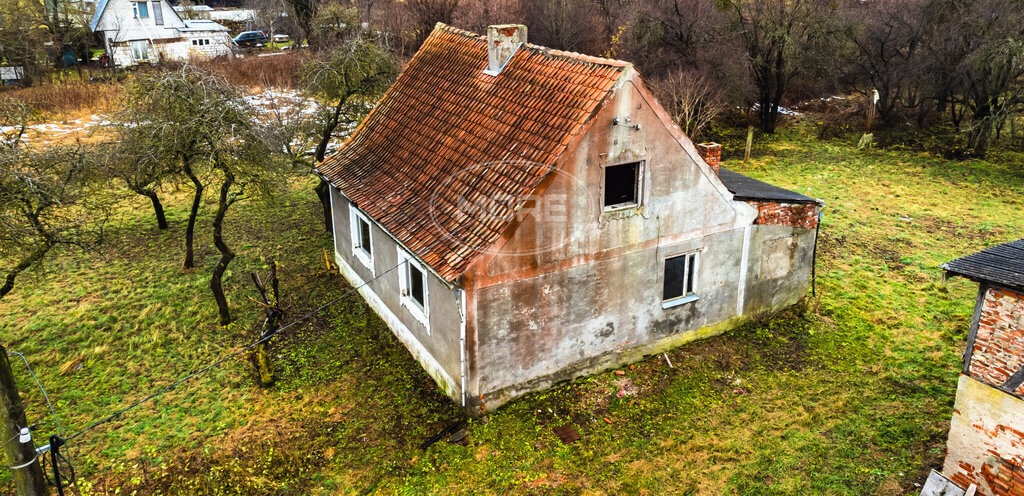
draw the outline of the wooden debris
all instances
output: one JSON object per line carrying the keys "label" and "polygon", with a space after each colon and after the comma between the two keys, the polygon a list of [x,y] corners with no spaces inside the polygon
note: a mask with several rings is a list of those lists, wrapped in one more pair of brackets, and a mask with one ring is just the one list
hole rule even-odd
{"label": "wooden debris", "polygon": [[566,424],[553,429],[554,434],[565,444],[570,444],[581,439],[581,437],[577,430],[570,425]]}

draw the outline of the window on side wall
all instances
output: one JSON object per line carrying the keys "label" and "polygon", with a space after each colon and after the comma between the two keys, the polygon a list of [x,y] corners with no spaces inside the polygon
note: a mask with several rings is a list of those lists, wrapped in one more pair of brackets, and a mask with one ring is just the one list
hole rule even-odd
{"label": "window on side wall", "polygon": [[365,266],[372,272],[374,271],[372,234],[371,225],[368,217],[354,207],[350,205],[350,217],[351,237],[354,256]]}
{"label": "window on side wall", "polygon": [[163,20],[162,9],[161,5],[160,0],[157,0],[152,3],[154,21],[155,25],[162,25],[164,24]]}
{"label": "window on side wall", "polygon": [[690,302],[698,299],[695,289],[698,281],[699,252],[693,252],[665,259],[664,271],[663,298],[663,308],[668,308]]}
{"label": "window on side wall", "polygon": [[149,17],[148,2],[133,2],[133,14],[136,19],[148,19]]}
{"label": "window on side wall", "polygon": [[423,266],[399,247],[400,279],[401,302],[403,306],[407,307],[412,315],[426,327],[429,336],[430,330],[428,315],[429,310],[428,299],[427,272]]}
{"label": "window on side wall", "polygon": [[605,166],[604,171],[604,210],[611,210],[634,207],[640,205],[642,198],[642,179],[644,163],[642,161],[622,164]]}

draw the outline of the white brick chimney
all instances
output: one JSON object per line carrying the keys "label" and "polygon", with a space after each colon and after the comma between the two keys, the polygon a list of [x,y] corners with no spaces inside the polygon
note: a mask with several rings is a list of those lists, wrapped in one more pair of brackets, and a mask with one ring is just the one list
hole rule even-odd
{"label": "white brick chimney", "polygon": [[527,26],[517,24],[506,24],[504,25],[490,25],[487,31],[488,65],[484,72],[489,75],[496,76],[523,43],[527,42]]}

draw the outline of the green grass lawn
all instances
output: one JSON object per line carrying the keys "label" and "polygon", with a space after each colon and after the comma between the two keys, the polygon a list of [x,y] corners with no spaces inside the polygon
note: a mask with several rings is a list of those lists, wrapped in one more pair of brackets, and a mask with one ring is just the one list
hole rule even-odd
{"label": "green grass lawn", "polygon": [[[266,391],[254,386],[248,361],[236,360],[79,438],[70,448],[85,494],[500,494],[509,492],[555,494],[915,494],[929,469],[941,465],[963,343],[973,307],[976,285],[957,279],[943,284],[938,264],[1024,234],[1024,170],[1020,156],[1001,155],[993,161],[951,162],[909,152],[857,151],[849,141],[815,141],[798,127],[787,129],[748,165],[728,160],[724,166],[827,201],[819,249],[817,295],[796,308],[721,336],[672,350],[673,369],[658,355],[625,370],[639,390],[638,396],[617,398],[619,377],[607,372],[522,398],[469,425],[469,445],[441,443],[424,452],[418,445],[461,416],[375,316],[351,297],[275,342],[279,383]],[[245,297],[255,294],[248,276],[269,255],[279,259],[286,321],[344,292],[348,285],[324,266],[323,250],[330,247],[309,183],[285,191],[274,204],[238,204],[229,212],[227,233],[238,253],[225,284],[238,321],[226,329],[215,326],[215,308],[206,285],[216,256],[207,231],[213,204],[205,205],[200,270],[180,270],[181,237],[187,206],[184,193],[169,192],[171,230],[159,233],[143,201],[117,221],[109,247],[97,253],[61,255],[40,272],[23,276],[13,294],[0,301],[0,335],[8,348],[25,353],[49,391],[68,430],[73,432],[251,340],[261,312]],[[45,407],[26,373],[18,372],[33,421],[46,422]],[[551,430],[569,423],[583,435],[578,443],[564,446]],[[9,474],[0,472],[2,487],[9,487]]]}

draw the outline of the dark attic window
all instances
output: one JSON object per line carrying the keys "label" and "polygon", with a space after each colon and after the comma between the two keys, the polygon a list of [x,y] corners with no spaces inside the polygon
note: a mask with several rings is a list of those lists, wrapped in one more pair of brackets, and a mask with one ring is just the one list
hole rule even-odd
{"label": "dark attic window", "polygon": [[611,208],[625,207],[638,204],[638,190],[639,172],[641,168],[641,161],[605,167],[604,208]]}
{"label": "dark attic window", "polygon": [[409,263],[409,278],[410,296],[422,309],[425,305],[425,296],[424,292],[425,278],[425,273],[417,267]]}

